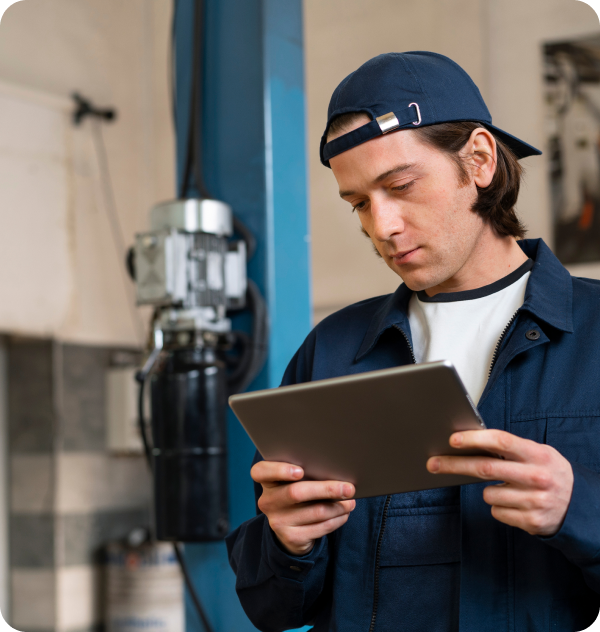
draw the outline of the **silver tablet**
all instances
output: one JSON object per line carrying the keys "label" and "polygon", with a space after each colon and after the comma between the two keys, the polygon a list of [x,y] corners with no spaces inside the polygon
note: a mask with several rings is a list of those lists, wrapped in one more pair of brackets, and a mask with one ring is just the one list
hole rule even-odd
{"label": "silver tablet", "polygon": [[429,456],[452,454],[474,454],[467,451],[451,449],[447,441],[454,431],[486,428],[451,362],[432,362],[364,373],[237,395],[228,398],[231,407],[261,454],[266,460],[292,463],[304,468],[306,479],[349,481],[356,486],[356,498],[383,495],[477,482],[482,480],[464,476],[430,474],[425,467]]}

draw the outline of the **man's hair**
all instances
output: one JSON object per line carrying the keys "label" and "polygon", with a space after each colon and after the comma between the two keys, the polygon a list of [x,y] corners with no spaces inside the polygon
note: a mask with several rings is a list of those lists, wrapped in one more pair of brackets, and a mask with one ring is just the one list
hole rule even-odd
{"label": "man's hair", "polygon": [[[478,197],[471,209],[481,216],[499,236],[512,236],[519,239],[525,237],[526,229],[519,219],[514,208],[517,201],[523,170],[515,155],[499,138],[494,135],[497,147],[497,165],[492,181],[487,188],[478,188]],[[465,186],[470,180],[470,165],[468,156],[461,156],[460,152],[469,139],[473,130],[484,125],[474,122],[450,122],[413,129],[422,142],[443,152],[454,162],[458,170],[459,182]],[[360,118],[368,115],[362,112],[351,112],[335,117],[328,130],[328,138],[337,135],[352,125]]]}

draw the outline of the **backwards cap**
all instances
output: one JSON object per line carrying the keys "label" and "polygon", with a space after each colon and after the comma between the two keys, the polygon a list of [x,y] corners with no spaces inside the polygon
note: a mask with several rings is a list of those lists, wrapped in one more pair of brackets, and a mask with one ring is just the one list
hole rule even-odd
{"label": "backwards cap", "polygon": [[[382,54],[368,61],[344,79],[335,90],[329,104],[327,125],[321,141],[320,150],[321,162],[327,167],[331,158],[360,144],[391,131],[458,121],[471,121],[480,123],[508,146],[519,159],[531,155],[541,155],[541,151],[510,134],[492,125],[492,117],[476,85],[465,71],[449,58],[436,53],[421,51]],[[328,131],[334,117],[351,112],[364,112],[372,118],[369,123],[327,142]]]}

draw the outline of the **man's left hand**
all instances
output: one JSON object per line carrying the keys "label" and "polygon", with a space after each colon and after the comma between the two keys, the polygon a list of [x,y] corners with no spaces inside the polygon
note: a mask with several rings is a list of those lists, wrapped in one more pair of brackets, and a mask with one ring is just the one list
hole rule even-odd
{"label": "man's left hand", "polygon": [[461,449],[480,449],[500,455],[502,459],[483,456],[441,456],[428,459],[427,468],[430,472],[467,475],[491,481],[504,481],[499,484],[487,486],[483,494],[484,501],[492,506],[491,513],[494,518],[509,525],[520,528],[532,535],[550,536],[558,532],[564,520],[570,502],[573,486],[573,473],[571,465],[559,452],[550,446],[519,437],[504,431],[494,430],[477,430],[454,433],[450,438],[450,446]]}

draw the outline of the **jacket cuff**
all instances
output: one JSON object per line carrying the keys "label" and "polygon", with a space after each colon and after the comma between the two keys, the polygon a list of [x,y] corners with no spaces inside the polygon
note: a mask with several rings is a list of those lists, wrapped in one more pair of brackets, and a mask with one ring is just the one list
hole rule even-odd
{"label": "jacket cuff", "polygon": [[598,527],[600,523],[600,474],[577,463],[571,463],[574,477],[573,489],[571,499],[564,522],[559,530],[555,535],[548,537],[539,537],[543,542],[561,551],[570,561],[579,566],[585,566],[600,556],[600,531]]}
{"label": "jacket cuff", "polygon": [[312,550],[306,556],[294,556],[286,552],[280,544],[275,534],[269,525],[266,519],[263,534],[263,543],[268,565],[276,576],[287,579],[302,582],[316,565],[319,567],[326,564],[328,544],[327,538],[323,537],[316,541]]}

